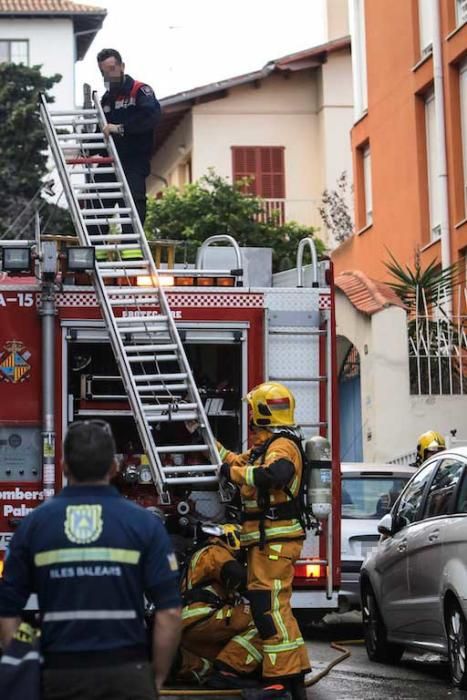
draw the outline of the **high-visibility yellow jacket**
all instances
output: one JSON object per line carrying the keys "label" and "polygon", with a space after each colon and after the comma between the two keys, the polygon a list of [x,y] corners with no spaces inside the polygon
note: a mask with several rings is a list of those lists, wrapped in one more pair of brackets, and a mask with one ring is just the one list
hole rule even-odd
{"label": "high-visibility yellow jacket", "polygon": [[218,605],[208,600],[184,604],[182,615],[184,626],[189,626],[192,622],[199,621],[212,614],[216,611],[220,611],[223,606],[229,602],[230,597],[226,585],[226,574],[231,566],[239,566],[231,551],[221,540],[216,538],[215,540],[209,540],[207,544],[193,554],[181,583],[182,597],[190,592],[202,590],[208,592],[218,599]]}
{"label": "high-visibility yellow jacket", "polygon": [[[221,459],[230,466],[230,478],[240,489],[243,510],[247,517],[251,517],[258,513],[258,520],[252,519],[246,520],[243,524],[241,539],[242,546],[246,547],[260,543],[260,519],[261,510],[258,503],[259,490],[255,484],[255,469],[262,468],[267,470],[279,462],[287,462],[292,466],[290,479],[286,485],[286,489],[275,486],[269,489],[269,502],[271,510],[279,504],[286,503],[297,497],[299,493],[303,468],[301,453],[298,447],[293,440],[281,436],[276,438],[268,447],[263,455],[251,463],[253,450],[271,439],[272,434],[264,429],[256,433],[253,447],[245,453],[239,454],[228,451],[218,442]],[[305,533],[299,519],[291,518],[283,520],[264,518],[264,527],[265,541],[300,539],[305,538]]]}

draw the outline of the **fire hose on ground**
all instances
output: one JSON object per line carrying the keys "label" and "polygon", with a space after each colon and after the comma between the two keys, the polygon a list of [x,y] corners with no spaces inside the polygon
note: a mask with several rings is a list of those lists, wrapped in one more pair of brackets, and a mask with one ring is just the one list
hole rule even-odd
{"label": "fire hose on ground", "polygon": [[[172,689],[161,689],[159,697],[231,697],[241,697],[243,691],[238,689],[220,690],[170,688]],[[344,640],[346,641],[331,642],[330,647],[335,650],[340,652],[340,655],[327,664],[322,670],[305,680],[305,686],[308,688],[314,685],[327,675],[328,675],[333,668],[351,656],[351,651],[342,645],[359,644],[363,640]]]}

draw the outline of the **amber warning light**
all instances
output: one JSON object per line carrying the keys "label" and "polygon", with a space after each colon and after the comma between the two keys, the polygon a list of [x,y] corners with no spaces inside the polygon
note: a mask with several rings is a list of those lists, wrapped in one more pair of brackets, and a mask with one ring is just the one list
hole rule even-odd
{"label": "amber warning light", "polygon": [[301,564],[297,564],[295,568],[295,576],[299,578],[304,578],[308,579],[312,578],[320,578],[325,575],[324,566],[318,563],[305,563]]}

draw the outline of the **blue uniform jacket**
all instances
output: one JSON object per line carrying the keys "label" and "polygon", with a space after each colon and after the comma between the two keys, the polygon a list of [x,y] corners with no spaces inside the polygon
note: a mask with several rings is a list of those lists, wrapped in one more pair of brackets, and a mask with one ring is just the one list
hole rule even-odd
{"label": "blue uniform jacket", "polygon": [[41,649],[43,653],[111,651],[119,649],[146,648],[143,593],[159,610],[180,606],[177,565],[166,529],[157,516],[125,499],[112,486],[68,486],[52,499],[37,508],[23,520],[12,539],[0,586],[0,617],[14,617],[20,614],[30,594],[35,591],[38,596],[42,632]]}
{"label": "blue uniform jacket", "polygon": [[161,111],[159,103],[151,87],[143,83],[136,81],[126,74],[123,83],[118,89],[105,92],[100,101],[108,123],[122,124],[124,128],[124,136],[114,135],[114,141],[124,169],[134,169],[146,176],[151,172],[149,164],[152,152],[154,137],[154,129],[159,120]]}

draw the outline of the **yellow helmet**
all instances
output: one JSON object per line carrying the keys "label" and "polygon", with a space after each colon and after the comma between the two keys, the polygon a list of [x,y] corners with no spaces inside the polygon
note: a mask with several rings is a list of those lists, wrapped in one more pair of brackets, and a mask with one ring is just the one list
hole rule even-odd
{"label": "yellow helmet", "polygon": [[240,539],[241,525],[234,523],[204,523],[201,528],[204,533],[213,537],[219,537],[227,544],[229,548],[235,551],[240,550]]}
{"label": "yellow helmet", "polygon": [[435,453],[446,449],[446,445],[444,437],[440,433],[431,430],[426,432],[419,436],[417,444],[417,464],[422,464],[428,457],[430,452]]}
{"label": "yellow helmet", "polygon": [[271,381],[263,383],[255,387],[247,394],[246,399],[251,409],[251,416],[252,422],[255,426],[267,428],[271,427],[291,427],[295,426],[294,410],[295,410],[295,400],[294,396],[287,387],[280,383]]}

